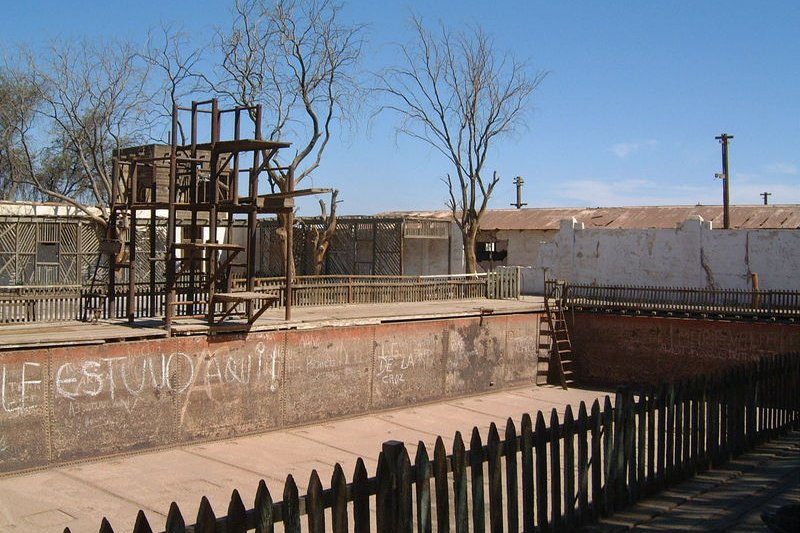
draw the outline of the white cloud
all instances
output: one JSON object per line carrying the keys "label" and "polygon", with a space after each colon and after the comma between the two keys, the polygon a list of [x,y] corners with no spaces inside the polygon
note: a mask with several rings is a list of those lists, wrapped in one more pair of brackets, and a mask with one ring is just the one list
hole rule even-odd
{"label": "white cloud", "polygon": [[612,180],[586,179],[566,182],[561,185],[558,204],[567,205],[577,205],[593,207],[600,206],[692,205],[699,203],[707,204],[720,202],[717,198],[718,187],[712,184],[704,186],[697,186],[678,183],[670,184],[645,179]]}
{"label": "white cloud", "polygon": [[768,165],[766,167],[767,172],[777,174],[794,175],[798,173],[798,169],[796,165],[789,163],[780,162],[776,162]]}
{"label": "white cloud", "polygon": [[651,140],[641,141],[643,142],[621,143],[613,145],[610,150],[619,158],[622,159],[626,158],[630,155],[644,148],[650,148],[654,147],[658,144],[657,140]]}

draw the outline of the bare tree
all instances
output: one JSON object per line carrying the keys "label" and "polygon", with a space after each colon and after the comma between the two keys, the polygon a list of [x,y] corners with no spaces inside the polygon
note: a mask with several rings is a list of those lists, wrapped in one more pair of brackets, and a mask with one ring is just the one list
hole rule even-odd
{"label": "bare tree", "polygon": [[[201,72],[201,61],[205,50],[201,47],[193,47],[188,34],[163,23],[159,28],[150,31],[142,55],[143,59],[150,66],[153,77],[161,82],[155,91],[156,97],[154,111],[156,115],[152,123],[167,126],[156,138],[168,139],[170,134],[168,128],[171,123],[173,107],[184,99],[201,91],[206,88],[205,77]],[[178,125],[181,144],[187,144],[186,136],[181,121]]]}
{"label": "bare tree", "polygon": [[[284,192],[307,178],[319,167],[334,130],[339,125],[352,119],[362,90],[358,77],[358,68],[362,49],[364,29],[362,25],[347,25],[340,21],[340,6],[328,0],[297,1],[293,0],[237,0],[235,7],[236,16],[230,31],[218,33],[217,44],[223,56],[220,81],[214,84],[216,91],[239,105],[263,104],[266,136],[272,140],[292,140],[298,148],[290,161],[277,161],[288,170],[270,174],[271,187]],[[284,235],[280,231],[279,236],[283,243],[283,252],[287,254]]]}
{"label": "bare tree", "polygon": [[40,102],[35,89],[21,73],[5,66],[0,73],[0,191],[0,197],[4,200],[13,200],[19,197],[30,197],[31,191],[25,189],[25,184],[30,182],[29,173],[33,166],[33,154],[28,143],[36,112]]}
{"label": "bare tree", "polygon": [[[41,192],[44,196],[71,204],[103,227],[107,225],[112,189],[112,159],[114,151],[143,136],[147,126],[142,121],[150,101],[144,90],[146,72],[138,62],[138,56],[131,46],[122,44],[80,42],[53,44],[46,54],[39,57],[26,53],[25,75],[37,102],[34,119],[40,132],[48,132],[50,141],[37,155],[33,148],[34,137],[30,128],[20,132],[20,145],[26,154],[26,171],[22,173],[26,184]],[[89,206],[99,207],[99,214]]]}
{"label": "bare tree", "polygon": [[475,273],[477,269],[475,246],[481,218],[499,178],[495,171],[490,178],[483,174],[487,158],[496,138],[513,132],[524,123],[525,113],[531,97],[546,76],[547,72],[539,72],[531,76],[525,64],[506,54],[499,54],[490,38],[480,28],[454,33],[443,27],[435,34],[426,29],[420,19],[413,18],[416,41],[400,48],[401,65],[389,69],[380,76],[380,89],[389,100],[381,109],[397,113],[400,117],[399,132],[427,143],[445,156],[453,166],[455,178],[448,173],[443,181],[448,185],[449,199],[446,203],[462,233],[467,272]]}

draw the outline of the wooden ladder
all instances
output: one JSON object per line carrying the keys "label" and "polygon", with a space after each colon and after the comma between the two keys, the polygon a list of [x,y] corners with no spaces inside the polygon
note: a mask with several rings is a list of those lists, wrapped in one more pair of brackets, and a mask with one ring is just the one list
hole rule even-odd
{"label": "wooden ladder", "polygon": [[539,354],[536,383],[540,384],[557,382],[566,390],[571,385],[575,385],[571,344],[564,309],[562,291],[556,291],[555,297],[545,296],[545,315],[541,318]]}

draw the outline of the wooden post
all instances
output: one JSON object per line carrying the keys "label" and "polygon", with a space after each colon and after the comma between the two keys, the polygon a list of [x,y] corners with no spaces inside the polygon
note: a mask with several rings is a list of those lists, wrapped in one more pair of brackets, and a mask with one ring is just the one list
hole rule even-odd
{"label": "wooden post", "polygon": [[379,531],[389,533],[400,533],[399,523],[401,511],[400,506],[400,497],[398,493],[398,464],[403,453],[407,453],[402,442],[394,440],[383,442],[382,451],[379,458],[378,478],[378,494],[376,498],[376,510],[377,526]]}

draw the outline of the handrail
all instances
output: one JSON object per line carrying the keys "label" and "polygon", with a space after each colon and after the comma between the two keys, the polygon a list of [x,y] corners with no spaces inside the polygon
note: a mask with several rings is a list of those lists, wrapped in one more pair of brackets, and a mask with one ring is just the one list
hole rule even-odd
{"label": "handrail", "polygon": [[[292,290],[294,306],[305,306],[434,301],[485,298],[519,298],[519,272],[511,269],[507,271],[473,274],[405,276],[343,275],[298,276],[294,280]],[[107,293],[107,286],[22,286],[0,287],[0,323],[41,322],[56,322],[95,318],[128,318],[128,283],[120,283],[115,286],[113,313]],[[135,283],[135,318],[163,316],[166,303],[164,283],[157,283],[153,292],[148,282]],[[281,277],[255,278],[255,291],[278,295],[277,307],[283,306],[285,298],[285,279]],[[207,297],[202,289],[186,286],[178,286],[178,294],[196,302],[182,310],[190,314],[205,311]],[[244,278],[232,279],[233,290],[242,290],[247,282]]]}
{"label": "handrail", "polygon": [[[699,287],[668,287],[633,285],[597,285],[566,283],[565,288],[565,303],[571,307],[598,308],[613,310],[631,310],[661,312],[675,312],[728,315],[746,315],[788,317],[800,317],[800,291],[768,289],[761,290],[743,289],[723,289]],[[557,286],[558,280],[547,280],[546,285],[546,294],[552,294]]]}

